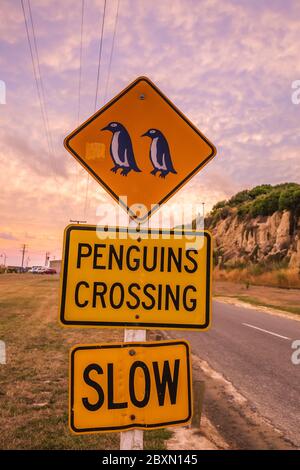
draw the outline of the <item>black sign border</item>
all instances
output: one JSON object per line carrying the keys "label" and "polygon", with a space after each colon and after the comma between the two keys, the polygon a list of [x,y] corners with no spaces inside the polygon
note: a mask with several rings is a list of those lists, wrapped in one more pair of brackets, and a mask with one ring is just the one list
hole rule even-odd
{"label": "black sign border", "polygon": [[[64,139],[64,146],[98,182],[126,211],[133,219],[140,223],[146,221],[165,202],[180,189],[183,185],[215,156],[217,152],[215,147],[169,99],[154,84],[148,77],[141,76],[139,77],[114,98],[69,135]],[[161,97],[173,110],[182,119],[204,140],[211,150],[210,154],[192,171],[165,196],[143,217],[140,218],[131,210],[105,182],[77,153],[71,146],[70,141],[83,129],[102,114],[123,96],[141,81],[145,82],[155,90]]]}
{"label": "black sign border", "polygon": [[[69,422],[71,430],[76,434],[91,433],[99,431],[103,432],[108,431],[123,431],[135,428],[136,429],[142,429],[146,430],[151,429],[160,428],[171,425],[177,425],[186,423],[190,421],[192,416],[192,399],[191,376],[190,350],[188,342],[184,340],[180,340],[176,341],[170,341],[166,342],[162,341],[156,342],[144,342],[140,343],[138,342],[111,344],[80,346],[75,347],[71,350],[70,361],[70,399],[69,403],[70,409],[69,418],[70,418]],[[121,349],[133,347],[146,347],[144,348],[152,347],[171,346],[174,345],[184,345],[186,349],[186,360],[188,379],[188,416],[182,420],[162,422],[148,425],[136,423],[120,426],[102,427],[81,429],[76,427],[74,423],[74,370],[75,354],[77,350],[98,349],[106,349],[119,348]]]}
{"label": "black sign border", "polygon": [[211,258],[212,244],[210,232],[205,231],[182,230],[185,235],[204,235],[207,240],[207,250],[206,269],[207,273],[206,292],[206,302],[205,323],[200,325],[194,324],[159,323],[129,322],[77,321],[64,319],[66,298],[68,265],[69,256],[70,234],[72,230],[99,231],[106,231],[137,233],[171,234],[172,235],[178,234],[177,230],[150,229],[140,228],[138,233],[135,229],[130,228],[114,227],[99,227],[92,225],[71,225],[66,228],[65,233],[63,260],[63,266],[61,287],[60,320],[63,325],[68,326],[80,326],[103,327],[122,327],[126,328],[130,327],[139,328],[171,329],[194,330],[205,330],[210,326],[211,312]]}

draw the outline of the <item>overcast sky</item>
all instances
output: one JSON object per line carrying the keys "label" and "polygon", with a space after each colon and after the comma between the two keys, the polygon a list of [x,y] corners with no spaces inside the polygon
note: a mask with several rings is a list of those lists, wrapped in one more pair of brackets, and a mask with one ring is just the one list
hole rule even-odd
{"label": "overcast sky", "polygon": [[[219,200],[230,197],[235,191],[263,183],[300,182],[299,136],[300,106],[291,103],[292,82],[300,78],[299,43],[300,21],[300,2],[284,0],[163,0],[156,2],[144,0],[121,0],[110,77],[108,71],[117,5],[117,0],[108,0],[104,28],[103,52],[100,73],[98,108],[140,75],[147,75],[217,147],[218,156],[172,199],[172,203],[205,202],[207,211]],[[42,264],[45,250],[60,259],[63,229],[71,219],[85,218],[90,223],[97,223],[96,207],[109,200],[97,182],[90,181],[88,204],[84,212],[87,174],[63,148],[63,138],[77,126],[81,0],[31,0],[47,108],[55,156],[49,155],[34,78],[20,0],[0,0],[0,79],[5,82],[7,91],[6,104],[0,104],[0,180],[2,196],[0,200],[0,254],[4,251],[8,256],[8,264],[19,264],[21,243],[28,244],[30,264]],[[94,112],[99,43],[104,0],[85,0],[80,123]],[[28,18],[27,0],[23,0]]]}

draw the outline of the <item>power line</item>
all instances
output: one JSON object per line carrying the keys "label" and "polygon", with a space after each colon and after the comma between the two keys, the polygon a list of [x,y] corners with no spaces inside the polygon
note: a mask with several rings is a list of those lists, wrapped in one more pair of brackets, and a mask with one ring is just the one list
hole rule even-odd
{"label": "power line", "polygon": [[80,114],[81,102],[81,89],[82,69],[82,59],[83,39],[83,32],[84,16],[85,0],[82,0],[81,11],[81,23],[80,44],[80,55],[79,72],[78,93],[78,105],[77,122],[78,127],[79,125]]}
{"label": "power line", "polygon": [[[77,118],[77,126],[79,126],[80,115],[81,105],[81,93],[82,71],[82,61],[83,39],[83,32],[84,18],[85,0],[82,0],[81,7],[81,22],[80,43],[79,64],[79,70],[78,91],[78,97]],[[76,176],[75,183],[76,197],[77,199],[78,189],[78,180],[80,172],[80,169],[79,164],[76,169]]]}
{"label": "power line", "polygon": [[37,93],[39,101],[42,117],[43,122],[45,130],[46,137],[48,148],[49,156],[50,154],[50,143],[48,134],[47,129],[42,100],[38,81],[36,69],[33,52],[30,37],[29,32],[23,0],[21,0],[22,9],[24,18],[25,27],[26,29],[27,39],[29,47],[32,64],[34,77],[37,90]]}
{"label": "power line", "polygon": [[94,112],[95,112],[97,107],[98,93],[99,84],[100,74],[100,69],[102,54],[103,39],[104,27],[105,20],[106,4],[106,0],[104,0],[104,5],[102,19],[101,33],[99,47],[98,66],[97,72],[96,91],[95,95]]}
{"label": "power line", "polygon": [[29,14],[32,30],[34,47],[36,55],[37,63],[37,68],[39,77],[42,99],[43,100],[45,116],[47,128],[49,136],[51,152],[52,152],[52,156],[54,157],[54,152],[53,141],[51,131],[50,129],[48,116],[47,107],[44,89],[43,81],[41,72],[39,56],[35,31],[32,13],[30,0],[28,0],[28,4]]}
{"label": "power line", "polygon": [[[95,98],[94,107],[94,111],[95,113],[97,108],[98,94],[99,85],[100,73],[100,69],[102,56],[103,38],[105,20],[106,6],[106,0],[104,0],[102,19],[101,31],[99,47],[98,62],[97,74],[96,87]],[[88,200],[88,196],[89,188],[90,176],[88,173],[87,179],[85,196],[84,213],[84,220],[86,217],[87,208]]]}
{"label": "power line", "polygon": [[118,18],[119,14],[119,10],[120,0],[118,0],[116,14],[115,19],[114,30],[113,34],[112,43],[109,61],[108,72],[105,89],[104,99],[104,103],[106,102],[108,87],[109,86],[111,69],[112,61],[114,50],[115,40],[117,28]]}
{"label": "power line", "polygon": [[[55,176],[55,170],[51,156],[51,149],[49,129],[48,130],[46,115],[42,97],[42,93],[39,82],[38,77],[37,68],[35,63],[33,49],[30,37],[28,25],[26,17],[25,9],[23,0],[21,0],[21,3],[24,20],[25,27],[26,31],[27,39],[29,47],[33,70],[34,77],[41,111],[42,119],[44,127],[47,144],[48,150],[48,156],[50,164]],[[35,42],[35,51],[36,49],[36,40]],[[32,14],[31,19],[32,21]],[[32,25],[33,27],[33,22]]]}

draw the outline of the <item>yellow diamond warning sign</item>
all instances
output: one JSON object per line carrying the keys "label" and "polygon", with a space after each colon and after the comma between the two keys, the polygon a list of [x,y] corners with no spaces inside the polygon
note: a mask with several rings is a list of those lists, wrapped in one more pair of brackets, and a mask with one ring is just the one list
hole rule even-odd
{"label": "yellow diamond warning sign", "polygon": [[183,341],[167,341],[161,342],[106,344],[77,346],[71,351],[70,370],[70,429],[76,433],[88,433],[126,430],[132,428],[151,429],[174,425],[181,425],[190,421],[192,414],[192,395],[190,358],[188,342]]}
{"label": "yellow diamond warning sign", "polygon": [[180,231],[172,231],[156,229],[136,229],[117,227],[100,227],[84,225],[70,225],[65,231],[61,280],[60,320],[65,325],[130,327],[135,328],[168,328],[204,330],[210,326],[211,306],[211,237],[209,232],[188,230]]}
{"label": "yellow diamond warning sign", "polygon": [[148,78],[140,77],[68,136],[65,140],[65,147],[78,161],[129,214],[139,222],[144,221],[214,157],[216,153],[215,147]]}

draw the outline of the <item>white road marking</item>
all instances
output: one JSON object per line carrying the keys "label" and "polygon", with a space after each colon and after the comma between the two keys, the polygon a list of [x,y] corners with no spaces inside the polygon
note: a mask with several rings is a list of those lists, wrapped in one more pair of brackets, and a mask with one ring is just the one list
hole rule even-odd
{"label": "white road marking", "polygon": [[258,327],[247,323],[241,323],[245,326],[247,326],[269,334],[283,339],[290,340],[291,340],[291,338],[281,335],[278,334],[264,329]]}

